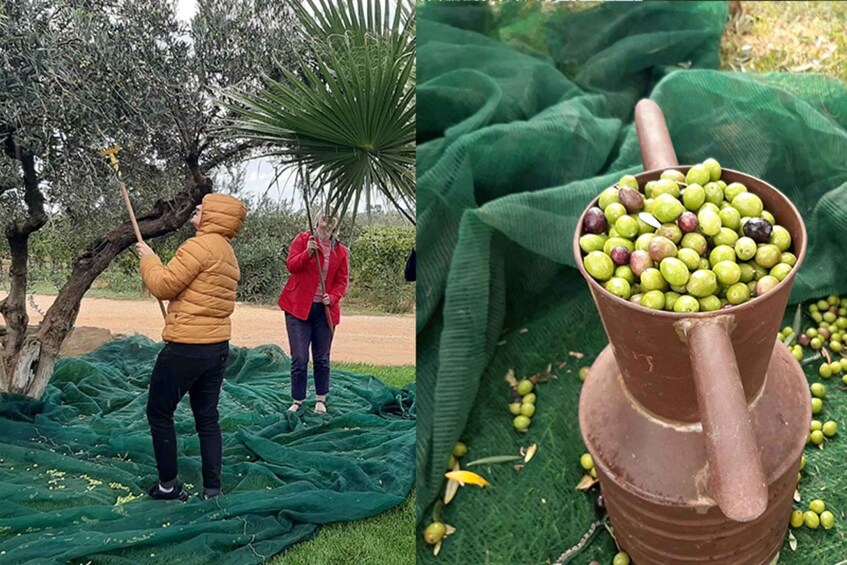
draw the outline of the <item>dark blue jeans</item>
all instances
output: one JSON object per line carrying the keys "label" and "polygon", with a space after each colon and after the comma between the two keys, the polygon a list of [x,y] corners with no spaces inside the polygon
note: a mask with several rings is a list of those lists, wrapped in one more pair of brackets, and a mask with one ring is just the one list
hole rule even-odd
{"label": "dark blue jeans", "polygon": [[200,445],[204,491],[219,491],[221,486],[222,441],[219,421],[218,402],[229,350],[228,341],[214,344],[193,344],[167,343],[158,356],[152,373],[147,406],[147,416],[150,426],[159,479],[164,484],[172,483],[177,478],[177,446],[173,415],[183,396],[188,392]]}
{"label": "dark blue jeans", "polygon": [[327,324],[324,309],[324,303],[313,303],[307,320],[301,320],[286,312],[285,316],[291,354],[291,390],[292,398],[296,401],[303,401],[306,396],[309,354],[309,348],[311,347],[316,395],[325,395],[329,392],[330,370],[330,351],[332,340],[332,334]]}

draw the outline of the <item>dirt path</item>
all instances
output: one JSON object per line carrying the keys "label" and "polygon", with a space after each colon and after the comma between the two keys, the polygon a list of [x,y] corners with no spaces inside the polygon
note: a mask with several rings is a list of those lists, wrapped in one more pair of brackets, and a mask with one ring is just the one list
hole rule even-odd
{"label": "dirt path", "polygon": [[[396,315],[375,316],[354,315],[342,317],[332,348],[333,360],[381,365],[415,365],[415,340],[414,319],[413,315]],[[105,328],[113,334],[141,334],[160,341],[163,321],[155,300],[124,301],[95,298],[84,298],[76,323],[77,333],[67,343],[62,353],[91,349],[90,344],[73,343],[81,339],[106,341],[110,334],[93,328]],[[272,307],[238,304],[233,315],[233,345],[252,347],[265,344],[276,344],[287,352],[289,350],[283,314],[276,306]],[[45,311],[53,302],[54,296],[35,295],[34,300],[41,310]],[[39,323],[42,317],[29,305],[30,325]]]}

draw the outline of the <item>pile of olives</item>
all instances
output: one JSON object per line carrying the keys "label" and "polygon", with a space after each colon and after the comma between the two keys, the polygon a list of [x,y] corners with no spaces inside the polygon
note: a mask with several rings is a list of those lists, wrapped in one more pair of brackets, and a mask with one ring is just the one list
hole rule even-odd
{"label": "pile of olives", "polygon": [[798,510],[793,511],[790,518],[790,525],[794,528],[799,528],[804,525],[811,529],[816,529],[821,526],[827,530],[831,529],[835,523],[835,517],[832,512],[828,511],[824,502],[818,498],[810,502],[809,509],[805,512]]}
{"label": "pile of olives", "polygon": [[527,430],[531,424],[531,419],[535,412],[536,394],[533,392],[534,388],[534,383],[529,379],[522,379],[512,391],[512,401],[509,405],[509,411],[514,416],[513,425],[516,430],[523,432]]}
{"label": "pile of olives", "polygon": [[601,193],[597,206],[589,209],[585,214],[579,243],[586,271],[609,291],[619,297],[652,309],[679,312],[711,311],[740,304],[769,292],[788,275],[798,260],[791,251],[792,237],[764,207],[762,200],[737,181],[727,184],[721,180],[721,166],[715,159],[708,159],[701,164],[695,165],[686,174],[674,169],[665,170],[658,180],[648,182],[641,188],[633,175],[627,175]]}

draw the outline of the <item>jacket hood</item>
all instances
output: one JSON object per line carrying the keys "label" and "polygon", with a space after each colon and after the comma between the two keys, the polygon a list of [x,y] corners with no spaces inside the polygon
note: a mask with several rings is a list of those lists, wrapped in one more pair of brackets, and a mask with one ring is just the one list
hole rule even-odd
{"label": "jacket hood", "polygon": [[228,195],[218,194],[206,194],[203,199],[202,203],[203,209],[197,234],[219,234],[232,239],[242,228],[247,212],[246,206],[238,199]]}

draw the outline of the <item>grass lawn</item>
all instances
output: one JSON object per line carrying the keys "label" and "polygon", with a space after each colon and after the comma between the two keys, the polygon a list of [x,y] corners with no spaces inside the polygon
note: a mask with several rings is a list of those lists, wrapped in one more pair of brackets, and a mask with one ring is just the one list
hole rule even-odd
{"label": "grass lawn", "polygon": [[721,49],[721,67],[728,70],[763,72],[781,71],[822,73],[847,81],[847,3],[806,1],[788,2],[763,2],[741,1],[742,13],[731,16],[725,28]]}
{"label": "grass lawn", "polygon": [[[351,522],[334,523],[322,527],[314,539],[298,545],[267,561],[267,565],[314,565],[352,563],[360,564],[399,565],[413,564],[415,560],[415,495],[414,489],[403,504],[368,519]],[[388,385],[399,388],[415,380],[415,366],[382,366],[348,363],[333,363],[333,368],[350,372],[373,375]]]}

